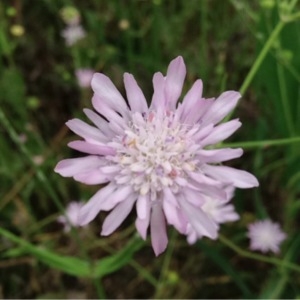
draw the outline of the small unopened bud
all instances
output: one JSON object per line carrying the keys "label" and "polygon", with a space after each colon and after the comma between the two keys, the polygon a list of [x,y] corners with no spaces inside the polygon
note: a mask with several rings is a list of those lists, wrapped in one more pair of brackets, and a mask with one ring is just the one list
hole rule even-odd
{"label": "small unopened bud", "polygon": [[260,2],[260,6],[263,8],[268,9],[272,9],[275,5],[275,0],[261,0]]}
{"label": "small unopened bud", "polygon": [[17,11],[16,10],[14,7],[10,7],[8,8],[7,8],[6,12],[7,16],[12,17],[16,16]]}
{"label": "small unopened bud", "polygon": [[37,97],[33,96],[29,96],[27,99],[27,104],[29,108],[35,110],[33,109],[37,109],[40,105],[40,101]]}
{"label": "small unopened bud", "polygon": [[163,1],[159,0],[153,0],[153,4],[157,5],[161,5],[161,2]]}
{"label": "small unopened bud", "polygon": [[119,22],[119,28],[124,31],[128,29],[129,29],[130,25],[129,21],[126,19],[121,19]]}
{"label": "small unopened bud", "polygon": [[20,37],[24,35],[25,31],[24,27],[21,25],[15,24],[17,25],[12,25],[10,29],[10,31],[13,36]]}
{"label": "small unopened bud", "polygon": [[173,271],[169,271],[167,274],[167,282],[172,285],[176,285],[179,281],[180,278],[179,277],[177,272]]}
{"label": "small unopened bud", "polygon": [[61,17],[66,24],[69,25],[77,25],[80,23],[81,17],[79,12],[75,7],[71,6],[67,6],[63,8],[62,8],[60,12]]}

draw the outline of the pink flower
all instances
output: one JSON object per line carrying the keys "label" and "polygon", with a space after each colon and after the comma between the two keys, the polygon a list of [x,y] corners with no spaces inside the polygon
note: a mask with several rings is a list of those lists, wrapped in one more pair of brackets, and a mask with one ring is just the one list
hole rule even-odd
{"label": "pink flower", "polygon": [[[209,196],[204,196],[205,201],[201,208],[205,213],[211,217],[211,218],[216,224],[219,230],[219,224],[235,221],[239,219],[239,215],[236,213],[233,205],[228,203],[232,198],[234,193],[234,189],[232,186],[228,186],[223,189],[226,193],[226,198],[222,199],[213,198]],[[202,235],[199,235],[193,227],[188,223],[187,234],[187,239],[190,244],[194,244],[197,240],[197,239],[202,238]]]}
{"label": "pink flower", "polygon": [[211,149],[213,145],[227,138],[242,125],[237,119],[225,123],[219,124],[228,113],[235,107],[240,96],[239,92],[231,91],[225,92],[216,99],[203,99],[202,94],[202,80],[197,80],[185,96],[182,102],[178,102],[182,89],[187,69],[181,56],[170,62],[166,76],[159,72],[153,75],[154,94],[149,108],[143,94],[132,74],[124,73],[124,81],[128,104],[108,77],[97,72],[93,77],[91,85],[94,92],[92,103],[98,114],[86,108],[84,112],[94,125],[89,125],[78,119],[71,120],[66,123],[69,128],[84,139],[68,143],[69,147],[85,153],[86,157],[67,159],[59,162],[54,170],[60,174],[86,184],[108,184],[96,193],[81,209],[79,215],[79,224],[84,225],[92,221],[100,211],[112,211],[105,219],[101,234],[106,236],[114,232],[128,215],[135,204],[137,215],[135,226],[142,238],[146,239],[148,226],[150,227],[152,246],[156,255],[164,251],[168,243],[166,224],[173,225],[181,234],[187,234],[188,224],[196,231],[198,236],[205,236],[213,239],[217,238],[218,226],[211,216],[202,209],[207,197],[226,202],[227,196],[224,186],[229,185],[241,188],[250,188],[258,185],[257,179],[247,172],[219,164],[242,155],[242,149]]}
{"label": "pink flower", "polygon": [[78,41],[82,39],[86,36],[86,32],[85,31],[81,25],[71,25],[73,26],[68,26],[63,30],[61,35],[64,37],[65,41],[67,46],[71,46],[78,42]]}
{"label": "pink flower", "polygon": [[71,226],[76,227],[80,226],[78,219],[79,212],[84,203],[82,202],[77,202],[73,201],[71,202],[70,202],[66,209],[65,215],[62,215],[57,218],[57,221],[63,224],[64,226],[64,230],[65,232],[69,232],[71,230]]}
{"label": "pink flower", "polygon": [[95,72],[94,70],[90,69],[77,69],[75,73],[76,75],[79,86],[83,88],[87,88],[90,87],[91,81],[93,76]]}
{"label": "pink flower", "polygon": [[279,248],[280,244],[286,239],[286,235],[281,229],[279,224],[275,223],[270,220],[265,220],[261,221],[257,221],[253,223],[248,226],[248,233],[247,235],[250,239],[250,250],[258,250],[264,253],[271,251],[275,253],[279,253],[280,249]]}

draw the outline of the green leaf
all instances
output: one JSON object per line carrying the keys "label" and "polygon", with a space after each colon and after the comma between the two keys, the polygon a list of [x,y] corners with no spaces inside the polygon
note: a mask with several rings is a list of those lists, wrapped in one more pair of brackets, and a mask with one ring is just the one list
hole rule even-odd
{"label": "green leaf", "polygon": [[94,266],[93,275],[95,277],[102,277],[118,270],[128,263],[132,258],[133,254],[137,251],[142,248],[142,247],[145,243],[143,240],[137,237],[134,237],[125,247],[125,248],[115,254],[112,255],[106,258],[104,258],[96,262]]}
{"label": "green leaf", "polygon": [[3,255],[6,256],[17,256],[24,255],[24,253],[29,253],[42,262],[65,273],[76,276],[83,277],[90,277],[99,278],[114,272],[118,270],[128,263],[132,258],[133,254],[144,245],[144,241],[137,237],[135,237],[120,251],[112,255],[95,262],[94,267],[88,262],[79,258],[75,257],[57,254],[49,250],[39,246],[36,246],[18,237],[2,228],[0,228],[0,234],[19,245],[16,251],[10,250]]}
{"label": "green leaf", "polygon": [[[0,228],[0,232],[3,236],[12,241],[23,247],[23,252],[32,254],[36,258],[42,262],[56,269],[58,269],[68,274],[83,277],[88,277],[90,274],[90,267],[89,263],[85,261],[75,257],[56,254],[53,252],[39,246],[36,246],[18,237],[2,228]],[[16,254],[21,254],[21,251],[13,253]]]}

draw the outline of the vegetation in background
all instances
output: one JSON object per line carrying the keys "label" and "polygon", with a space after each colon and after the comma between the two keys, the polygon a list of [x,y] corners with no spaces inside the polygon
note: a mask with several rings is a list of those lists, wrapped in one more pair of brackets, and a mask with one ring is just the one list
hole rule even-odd
{"label": "vegetation in background", "polygon": [[[9,298],[259,298],[295,298],[300,295],[299,234],[300,185],[300,89],[300,22],[299,0],[188,0],[108,0],[69,0],[11,1],[5,0],[0,2],[0,177],[0,297]],[[204,81],[204,97],[216,96],[225,90],[240,90],[243,96],[234,114],[244,125],[225,145],[245,148],[245,155],[231,165],[254,173],[261,185],[258,189],[237,191],[233,202],[242,219],[222,226],[219,240],[213,241],[204,238],[191,247],[187,244],[185,238],[169,230],[170,243],[165,253],[156,259],[149,243],[135,236],[134,215],[130,216],[117,232],[106,238],[99,236],[104,217],[103,213],[86,228],[74,228],[68,233],[57,220],[71,201],[87,201],[100,186],[85,186],[59,176],[52,170],[60,159],[79,155],[65,146],[75,137],[63,124],[72,117],[83,117],[82,108],[91,106],[92,89],[79,87],[75,70],[87,68],[106,73],[124,94],[122,76],[125,71],[134,74],[147,98],[152,99],[152,74],[157,71],[165,71],[169,62],[179,54],[184,57],[188,70],[185,90],[199,77]],[[246,235],[248,224],[256,220],[269,218],[281,224],[287,237],[278,255],[268,254],[262,255],[249,250],[249,240]],[[66,21],[78,12],[84,36],[71,45],[67,45],[62,33],[69,26]]]}

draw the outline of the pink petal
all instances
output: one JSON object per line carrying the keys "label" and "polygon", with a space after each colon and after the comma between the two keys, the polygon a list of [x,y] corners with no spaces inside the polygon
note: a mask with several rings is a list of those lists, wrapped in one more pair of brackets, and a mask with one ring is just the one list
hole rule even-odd
{"label": "pink petal", "polygon": [[65,177],[69,177],[79,174],[77,173],[81,173],[93,170],[102,165],[102,161],[99,157],[95,156],[88,156],[86,157],[78,158],[66,159],[59,162],[56,166],[54,170],[56,172]]}
{"label": "pink petal", "polygon": [[110,165],[100,166],[102,167],[98,169],[104,174],[108,174],[108,175],[112,174],[116,174],[117,173],[121,170],[121,166],[116,164],[114,165]]}
{"label": "pink petal", "polygon": [[143,113],[148,111],[148,107],[147,102],[142,91],[138,85],[136,81],[132,75],[128,73],[124,73],[124,81],[128,102],[132,112],[136,112]]}
{"label": "pink petal", "polygon": [[113,194],[117,187],[115,184],[111,183],[106,186],[102,188],[80,209],[78,219],[78,223],[82,226],[86,225],[87,224],[95,218],[102,208],[103,203],[108,200],[106,198]]}
{"label": "pink petal", "polygon": [[196,181],[202,184],[209,185],[217,186],[218,187],[222,186],[219,181],[212,179],[211,178],[206,176],[205,174],[193,172],[190,172],[188,173],[190,177],[191,178]]}
{"label": "pink petal", "polygon": [[167,201],[163,201],[163,210],[166,217],[168,223],[174,226],[177,230],[179,232],[182,234],[184,234],[185,233],[187,224],[185,223],[183,219],[180,218],[178,213],[178,209],[169,202]]}
{"label": "pink petal", "polygon": [[232,121],[221,124],[217,126],[213,129],[209,135],[200,142],[202,147],[209,145],[215,144],[220,142],[224,140],[230,136],[241,126],[241,122],[237,120],[232,120]]}
{"label": "pink petal", "polygon": [[108,77],[101,73],[95,73],[92,80],[91,84],[92,88],[97,95],[98,96],[97,101],[99,101],[99,106],[103,102],[104,102],[110,107],[114,110],[120,113],[124,116],[125,116],[129,113],[128,108],[125,101],[120,93],[112,82]]}
{"label": "pink petal", "polygon": [[134,203],[136,199],[135,195],[131,195],[131,197],[122,202],[115,207],[105,219],[104,223],[103,224],[101,235],[105,236],[109,235],[118,228],[125,219],[128,216],[132,209]]}
{"label": "pink petal", "polygon": [[[92,103],[97,112],[104,116],[104,117],[111,122],[109,124],[111,129],[112,129],[118,133],[123,133],[125,126],[126,128],[126,123],[124,119],[114,110],[105,103],[101,102],[101,101],[98,96],[98,95],[95,94],[92,98]],[[111,126],[113,125],[114,127]]]}
{"label": "pink petal", "polygon": [[154,91],[151,103],[150,110],[154,110],[159,111],[159,110],[164,111],[165,109],[165,97],[164,93],[165,79],[162,73],[158,72],[154,74],[153,79],[153,83]]}
{"label": "pink petal", "polygon": [[217,226],[208,215],[204,213],[201,209],[194,206],[184,199],[183,198],[180,202],[182,208],[186,214],[187,217],[192,226],[197,233],[197,234],[201,236],[201,235],[206,236],[212,239],[216,239],[217,237],[217,231],[218,227]]}
{"label": "pink petal", "polygon": [[168,109],[175,110],[177,101],[181,94],[184,81],[186,74],[186,68],[182,57],[180,56],[170,62],[167,72],[165,86],[165,94],[167,102],[166,103]]}
{"label": "pink petal", "polygon": [[106,183],[112,179],[112,177],[108,175],[102,174],[98,169],[74,175],[74,179],[85,184],[92,185],[97,184],[101,184]]}
{"label": "pink petal", "polygon": [[162,208],[159,204],[152,206],[151,219],[150,225],[151,229],[151,240],[152,246],[156,256],[157,256],[163,252],[166,248],[168,243],[168,239],[167,235],[166,228],[165,220]]}
{"label": "pink petal", "polygon": [[219,212],[218,216],[215,217],[215,219],[218,223],[222,223],[235,221],[239,219],[240,217],[235,211],[234,205],[228,204],[224,206],[219,208],[218,211]]}
{"label": "pink petal", "polygon": [[[192,187],[191,188],[191,184],[186,188],[184,190],[184,194],[188,202],[189,202],[196,207],[201,207],[205,202],[205,196],[196,189]],[[181,199],[180,198],[178,202],[180,206],[180,203]]]}
{"label": "pink petal", "polygon": [[98,144],[94,144],[83,141],[73,141],[67,144],[71,148],[85,153],[97,155],[113,155],[113,157],[116,153],[115,149],[112,148],[104,145]]}
{"label": "pink petal", "polygon": [[209,124],[202,128],[196,133],[195,133],[193,137],[195,141],[198,141],[199,145],[201,141],[209,135],[212,131],[214,127],[213,124]]}
{"label": "pink petal", "polygon": [[[189,196],[187,200],[196,206],[202,206],[205,202],[203,195],[210,197],[214,199],[218,199],[219,201],[223,201],[227,199],[227,195],[223,188],[215,186],[204,184],[200,182],[189,183],[189,189],[185,189],[185,194]],[[194,195],[188,195],[192,192],[194,193]]]}
{"label": "pink petal", "polygon": [[108,138],[98,129],[84,122],[79,119],[73,119],[66,122],[67,126],[75,133],[83,138],[87,141],[107,142]]}
{"label": "pink petal", "polygon": [[245,171],[239,170],[234,168],[223,166],[214,166],[205,164],[202,167],[203,172],[215,179],[219,180],[224,182],[233,184],[235,187],[244,188],[248,188],[257,187],[259,184],[256,178],[251,174]]}
{"label": "pink petal", "polygon": [[179,205],[176,198],[172,192],[167,186],[165,189],[164,187],[163,193],[164,197],[164,201],[166,201],[170,202],[173,206],[178,207]]}
{"label": "pink petal", "polygon": [[150,206],[149,202],[150,200],[148,194],[146,195],[141,195],[138,197],[136,205],[137,213],[139,219],[144,219],[146,218],[148,213],[149,213],[149,206]]}
{"label": "pink petal", "polygon": [[114,136],[115,135],[114,133],[109,126],[109,122],[108,122],[105,120],[99,115],[93,111],[89,109],[83,109],[83,110],[86,115],[99,129],[104,135],[110,138]]}
{"label": "pink petal", "polygon": [[89,223],[92,219],[93,220],[100,211],[100,210],[107,211],[113,209],[116,205],[125,200],[131,198],[134,194],[132,190],[131,186],[125,186],[119,187],[112,183],[103,188],[92,197],[86,205],[84,205],[80,211],[78,220],[80,225],[82,226]]}
{"label": "pink petal", "polygon": [[[181,118],[181,122],[189,124],[200,123],[201,125],[202,121],[201,117],[202,118],[212,105],[214,102],[214,98],[207,99],[203,98],[202,99],[198,99],[193,108],[188,112],[186,116]],[[207,124],[203,125],[206,126]]]}
{"label": "pink petal", "polygon": [[137,198],[134,192],[133,191],[132,186],[128,186],[124,185],[125,186],[117,186],[117,187],[116,191],[107,198],[107,201],[104,202],[102,206],[102,209],[105,211],[111,210],[115,205],[123,201],[124,201],[130,197],[134,194],[135,195],[135,199]]}
{"label": "pink petal", "polygon": [[221,121],[236,105],[238,101],[241,96],[239,92],[233,91],[228,91],[223,93],[216,99],[212,105],[205,114],[202,119],[202,122],[203,126],[211,123],[215,124]]}
{"label": "pink petal", "polygon": [[[184,98],[182,102],[182,104],[180,108],[180,119],[183,121],[187,120],[191,123],[195,122],[196,117],[194,116],[195,110],[195,108],[198,102],[201,101],[202,96],[203,86],[202,80],[197,80],[193,85]],[[196,113],[200,112],[199,111],[198,109]]]}
{"label": "pink petal", "polygon": [[235,149],[227,148],[222,148],[224,149],[206,150],[201,150],[197,151],[197,156],[202,163],[216,163],[230,160],[236,158],[241,157],[244,151],[240,148]]}
{"label": "pink petal", "polygon": [[191,245],[195,244],[197,240],[201,237],[203,236],[198,237],[196,231],[193,229],[192,228],[190,233],[188,233],[187,238],[187,242]]}
{"label": "pink petal", "polygon": [[135,222],[135,225],[138,232],[143,239],[146,240],[147,236],[147,231],[150,221],[150,205],[149,205],[147,213],[145,219],[141,219],[137,218]]}

